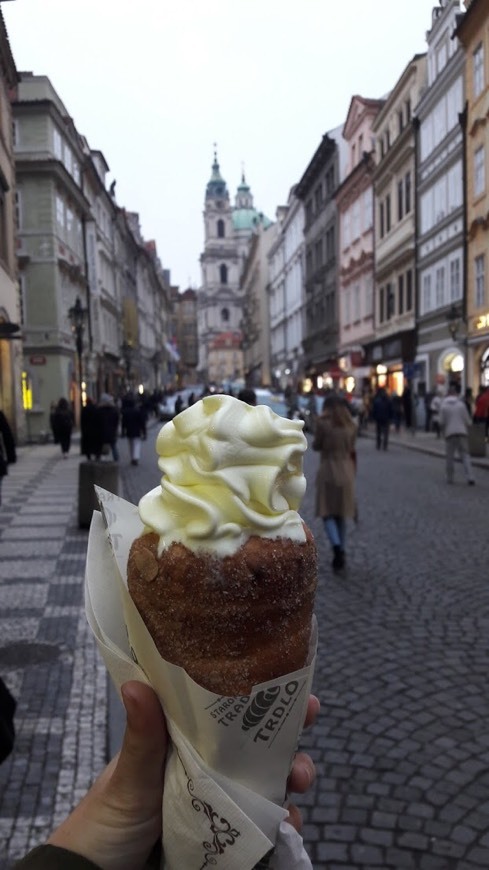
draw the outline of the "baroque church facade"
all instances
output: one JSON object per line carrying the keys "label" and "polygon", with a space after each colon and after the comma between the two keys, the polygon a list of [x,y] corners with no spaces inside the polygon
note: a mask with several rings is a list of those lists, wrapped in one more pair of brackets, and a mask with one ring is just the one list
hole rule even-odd
{"label": "baroque church facade", "polygon": [[206,382],[228,385],[232,382],[243,378],[242,327],[245,301],[241,278],[252,237],[263,226],[270,226],[271,222],[254,207],[252,194],[243,174],[232,205],[226,182],[221,174],[216,151],[211,176],[206,188],[204,208],[204,249],[200,257],[201,269],[201,285],[198,296],[199,376]]}

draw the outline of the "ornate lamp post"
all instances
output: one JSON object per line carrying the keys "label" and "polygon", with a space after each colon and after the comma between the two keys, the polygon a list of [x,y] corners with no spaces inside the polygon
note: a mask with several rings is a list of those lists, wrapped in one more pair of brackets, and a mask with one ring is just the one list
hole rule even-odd
{"label": "ornate lamp post", "polygon": [[82,363],[83,347],[84,325],[87,314],[87,309],[83,307],[79,296],[77,296],[74,306],[69,309],[68,314],[70,321],[72,331],[75,337],[78,371],[79,399],[80,421],[81,419],[81,413],[83,406],[83,370]]}
{"label": "ornate lamp post", "polygon": [[134,349],[131,341],[124,340],[122,344],[121,351],[125,366],[126,374],[126,388],[129,389],[131,381],[131,367]]}
{"label": "ornate lamp post", "polygon": [[448,329],[453,342],[455,343],[456,339],[462,320],[460,311],[456,305],[452,303],[452,304],[446,316]]}

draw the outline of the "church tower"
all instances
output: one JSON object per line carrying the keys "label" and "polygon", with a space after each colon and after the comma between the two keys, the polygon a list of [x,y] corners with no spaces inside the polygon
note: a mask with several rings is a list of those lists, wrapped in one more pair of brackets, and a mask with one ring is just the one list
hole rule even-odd
{"label": "church tower", "polygon": [[[236,193],[234,207],[231,203],[225,180],[221,176],[217,155],[215,150],[211,177],[206,188],[204,210],[204,250],[200,257],[202,280],[199,296],[199,370],[202,376],[207,379],[209,370],[209,354],[216,345],[216,340],[226,334],[236,340],[236,334],[240,333],[243,316],[243,291],[240,287],[240,281],[253,235],[258,232],[260,223],[265,227],[270,226],[270,221],[255,209],[252,194],[243,174]],[[234,353],[234,370],[242,370],[242,348]]]}
{"label": "church tower", "polygon": [[209,347],[221,333],[239,331],[242,318],[239,284],[239,266],[238,249],[233,226],[233,212],[226,184],[221,175],[216,151],[215,151],[211,177],[206,188],[204,210],[204,250],[200,259],[201,264],[202,284],[199,296],[199,371],[206,373]]}

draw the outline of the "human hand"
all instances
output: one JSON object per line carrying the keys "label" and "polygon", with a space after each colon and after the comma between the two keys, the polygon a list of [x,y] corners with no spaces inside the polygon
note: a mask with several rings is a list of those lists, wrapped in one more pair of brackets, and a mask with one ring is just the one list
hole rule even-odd
{"label": "human hand", "polygon": [[[288,781],[288,792],[305,793],[313,784],[316,776],[316,772],[314,763],[309,755],[300,751],[295,756],[291,772]],[[304,727],[308,727],[314,724],[320,711],[320,703],[318,698],[310,694],[305,718]],[[302,816],[300,810],[293,804],[288,805],[289,816],[286,820],[300,833],[302,826]]]}
{"label": "human hand", "polygon": [[150,687],[140,682],[130,681],[122,685],[122,696],[127,715],[126,731],[120,753],[105,769],[81,802],[48,840],[49,844],[70,850],[89,859],[103,870],[137,870],[143,866],[155,843],[161,837],[164,769],[168,740],[164,716],[158,698]]}

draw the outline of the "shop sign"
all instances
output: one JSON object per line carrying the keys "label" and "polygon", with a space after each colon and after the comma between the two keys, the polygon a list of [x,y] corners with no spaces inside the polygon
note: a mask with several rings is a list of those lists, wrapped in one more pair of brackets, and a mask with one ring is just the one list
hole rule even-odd
{"label": "shop sign", "polygon": [[31,355],[29,359],[31,365],[45,365],[46,363],[46,357],[43,355]]}

